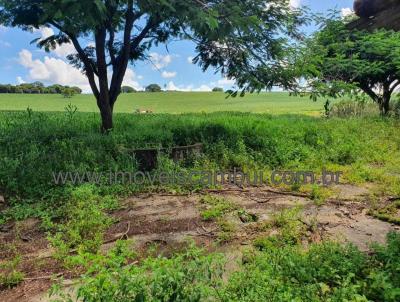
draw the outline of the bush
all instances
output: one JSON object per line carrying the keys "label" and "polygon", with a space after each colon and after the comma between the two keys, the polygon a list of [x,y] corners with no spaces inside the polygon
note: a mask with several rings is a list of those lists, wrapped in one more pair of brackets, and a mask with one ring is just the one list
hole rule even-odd
{"label": "bush", "polygon": [[373,103],[364,101],[341,101],[331,106],[327,111],[327,115],[330,117],[338,117],[342,118],[357,117],[371,115],[376,115],[380,113]]}
{"label": "bush", "polygon": [[224,92],[223,88],[217,87],[216,87],[212,89],[212,92]]}

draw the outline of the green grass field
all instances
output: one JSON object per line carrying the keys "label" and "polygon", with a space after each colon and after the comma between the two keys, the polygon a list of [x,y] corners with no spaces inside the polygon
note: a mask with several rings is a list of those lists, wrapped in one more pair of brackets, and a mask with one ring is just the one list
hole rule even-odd
{"label": "green grass field", "polygon": [[[313,102],[308,98],[295,97],[291,96],[287,93],[265,93],[248,95],[243,98],[226,98],[226,95],[222,93],[194,92],[164,92],[160,93],[144,93],[122,94],[116,104],[115,113],[130,113],[140,108],[143,109],[151,110],[155,113],[171,113],[176,114],[194,112],[209,112],[236,111],[258,113],[283,114],[294,114],[319,115],[323,110],[324,101]],[[78,111],[83,112],[98,112],[95,100],[92,95],[78,95],[68,100],[60,95],[32,95],[10,94],[0,94],[0,111],[26,110],[28,107],[35,111],[64,111],[66,106],[70,103],[78,107]]]}

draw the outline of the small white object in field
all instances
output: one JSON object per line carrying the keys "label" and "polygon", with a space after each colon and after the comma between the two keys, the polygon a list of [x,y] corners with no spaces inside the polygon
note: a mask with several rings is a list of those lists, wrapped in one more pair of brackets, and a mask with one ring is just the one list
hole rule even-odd
{"label": "small white object in field", "polygon": [[152,110],[144,109],[136,109],[135,112],[137,114],[146,114],[153,113],[153,112]]}

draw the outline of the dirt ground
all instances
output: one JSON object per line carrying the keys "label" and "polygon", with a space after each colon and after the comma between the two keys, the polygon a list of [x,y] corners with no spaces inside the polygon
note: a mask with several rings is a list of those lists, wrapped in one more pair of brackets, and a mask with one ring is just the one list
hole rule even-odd
{"label": "dirt ground", "polygon": [[[305,194],[278,191],[268,187],[258,187],[242,189],[235,187],[226,187],[220,190],[213,190],[191,195],[143,194],[131,197],[124,201],[121,209],[111,214],[117,222],[110,227],[105,236],[104,250],[109,249],[118,238],[128,238],[134,241],[136,251],[145,253],[149,246],[157,245],[159,252],[165,255],[182,248],[189,237],[199,245],[209,250],[233,251],[242,246],[250,245],[253,239],[260,235],[257,226],[271,219],[272,215],[283,209],[302,206],[302,222],[307,225],[316,225],[312,239],[316,241],[328,238],[355,244],[363,251],[367,251],[371,242],[384,243],[386,234],[391,231],[400,231],[400,227],[369,217],[368,189],[345,185],[335,187],[337,194],[322,205],[318,206]],[[72,280],[78,276],[80,272],[66,272],[60,264],[51,257],[52,251],[44,233],[39,230],[40,221],[29,219],[23,222],[6,224],[0,227],[0,263],[10,258],[17,252],[22,258],[19,269],[25,273],[25,280],[17,287],[0,291],[0,301],[30,301],[37,302],[48,301],[46,293],[54,277],[64,277],[66,289],[74,284]],[[235,225],[235,232],[228,242],[218,242],[218,225],[214,222],[204,221],[201,216],[201,198],[205,195],[220,196],[257,218],[256,222],[245,223],[237,214],[229,217],[230,222]]]}

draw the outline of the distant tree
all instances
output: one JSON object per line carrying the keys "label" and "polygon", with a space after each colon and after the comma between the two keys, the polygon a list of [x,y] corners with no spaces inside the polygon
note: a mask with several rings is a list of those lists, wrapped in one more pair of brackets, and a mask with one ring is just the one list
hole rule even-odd
{"label": "distant tree", "polygon": [[63,98],[71,98],[76,94],[76,90],[73,89],[73,88],[67,87],[69,88],[64,88],[61,94],[65,97]]}
{"label": "distant tree", "polygon": [[160,92],[162,91],[161,87],[157,84],[152,84],[148,85],[145,89],[146,92]]}
{"label": "distant tree", "polygon": [[64,88],[64,86],[57,84],[53,84],[55,85],[48,86],[47,89],[51,92],[49,93],[61,94]]}
{"label": "distant tree", "polygon": [[122,86],[121,88],[121,92],[124,93],[133,93],[137,91],[132,87],[128,86],[127,86]]}
{"label": "distant tree", "polygon": [[214,92],[223,92],[224,90],[224,89],[220,87],[216,87],[211,90]]}
{"label": "distant tree", "polygon": [[[167,43],[175,38],[189,39],[196,44],[197,56],[194,61],[204,68],[214,67],[223,73],[239,74],[240,69],[245,68],[254,57],[262,57],[268,62],[280,60],[276,54],[280,52],[281,44],[285,41],[284,37],[296,31],[299,19],[298,12],[289,6],[289,0],[136,0],[95,0],[91,1],[71,0],[0,0],[0,23],[28,30],[42,26],[51,27],[57,31],[51,37],[36,40],[38,45],[48,51],[66,43],[72,43],[78,54],[68,56],[70,63],[83,71],[87,77],[100,111],[102,120],[102,131],[106,132],[113,128],[113,107],[120,93],[125,74],[129,63],[148,58],[148,54],[152,47]],[[264,69],[276,70],[277,66],[268,67],[265,63]],[[92,36],[94,41],[87,41]],[[262,46],[262,56],[259,51]]]}
{"label": "distant tree", "polygon": [[9,93],[9,89],[8,85],[0,85],[0,93]]}
{"label": "distant tree", "polygon": [[31,83],[32,86],[37,87],[44,88],[45,86],[42,82],[38,81]]}
{"label": "distant tree", "polygon": [[388,114],[392,95],[400,85],[400,32],[381,30],[372,32],[350,31],[346,28],[346,24],[341,18],[326,20],[321,31],[317,32],[305,46],[303,58],[300,62],[304,69],[303,75],[307,82],[305,90],[312,93],[312,98],[323,97],[336,97],[346,95],[357,95],[361,92],[378,104],[382,115]]}
{"label": "distant tree", "polygon": [[78,87],[74,86],[70,88],[73,90],[74,90],[75,94],[82,94],[82,89]]}

